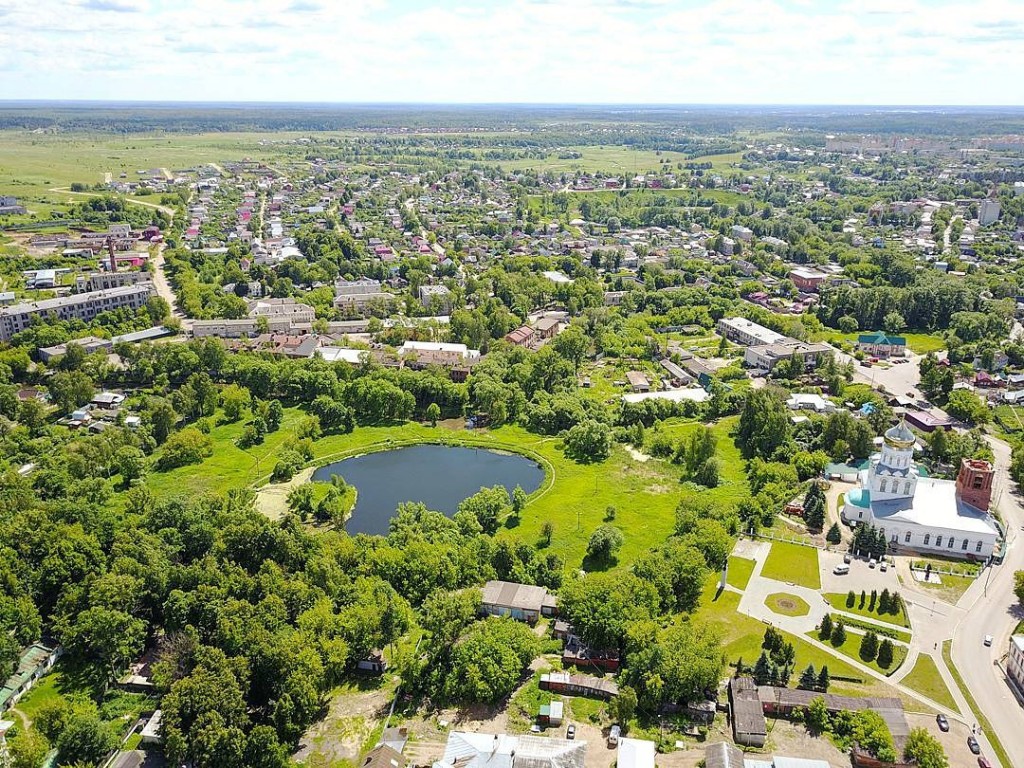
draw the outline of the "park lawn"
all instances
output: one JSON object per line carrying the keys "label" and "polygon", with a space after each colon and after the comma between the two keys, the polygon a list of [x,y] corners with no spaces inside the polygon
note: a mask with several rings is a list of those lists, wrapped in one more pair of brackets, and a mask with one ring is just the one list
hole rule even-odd
{"label": "park lawn", "polygon": [[728,560],[727,583],[736,588],[742,590],[746,589],[757,561],[751,559],[734,556],[730,556]]}
{"label": "park lawn", "polygon": [[767,596],[765,600],[766,606],[774,613],[789,616],[803,616],[809,614],[810,608],[806,601],[798,596],[787,593],[774,593]]}
{"label": "park lawn", "polygon": [[[761,653],[761,644],[768,624],[738,612],[740,596],[734,592],[724,591],[717,595],[717,577],[708,579],[695,618],[707,622],[721,633],[723,650],[727,663],[734,664],[741,658],[745,666],[752,667]],[[795,685],[799,672],[812,663],[816,670],[827,664],[831,675],[863,679],[863,674],[838,657],[820,649],[798,636],[781,631],[786,640],[793,643],[796,652],[795,673],[791,682]],[[864,684],[850,683],[844,684],[861,695],[874,695],[879,691],[872,686],[873,680],[866,680],[870,693],[864,689]],[[894,695],[890,692],[881,695]]]}
{"label": "park lawn", "polygon": [[872,619],[876,621],[903,627],[910,629],[911,625],[902,605],[898,614],[878,614],[876,602],[876,611],[869,611],[870,596],[862,609],[860,605],[860,594],[855,592],[855,600],[853,606],[847,607],[847,594],[839,593],[828,593],[823,596],[834,609]]}
{"label": "park lawn", "polygon": [[[672,534],[676,507],[681,500],[706,496],[723,503],[737,503],[748,491],[738,452],[729,435],[730,419],[713,426],[719,437],[719,455],[726,464],[722,483],[712,490],[681,486],[679,468],[664,460],[637,461],[620,445],[615,445],[608,461],[583,465],[564,457],[560,439],[536,435],[516,426],[471,431],[409,422],[393,426],[357,427],[352,433],[326,436],[314,443],[314,464],[322,464],[362,452],[424,442],[478,446],[524,453],[540,462],[546,470],[545,483],[533,494],[517,526],[501,532],[531,543],[540,541],[543,524],[550,521],[554,531],[548,551],[562,557],[569,569],[582,566],[590,533],[604,522],[606,507],[616,507],[615,525],[625,533],[625,542],[613,567],[625,567]],[[201,463],[147,476],[147,484],[158,498],[190,496],[261,484],[267,480],[282,446],[304,416],[300,410],[287,407],[281,429],[269,435],[265,443],[245,452],[233,444],[244,428],[244,422],[213,427],[210,434],[214,448],[213,455]],[[680,435],[696,427],[693,422],[679,425]]]}
{"label": "park lawn", "polygon": [[783,542],[772,542],[770,553],[762,570],[761,576],[782,582],[791,583],[817,590],[821,588],[817,549]]}
{"label": "park lawn", "polygon": [[977,580],[973,577],[957,576],[951,576],[944,574],[939,574],[943,584],[937,584],[913,581],[914,585],[928,592],[936,598],[951,605],[955,605],[971,585]]}
{"label": "park lawn", "polygon": [[901,683],[955,712],[960,710],[941,676],[935,661],[930,655],[921,653],[911,672],[902,679]]}
{"label": "park lawn", "polygon": [[[907,648],[899,643],[893,642],[893,663],[887,668],[880,667],[875,659],[868,663],[860,657],[859,651],[863,635],[848,630],[846,640],[842,645],[837,647],[830,642],[826,644],[834,650],[884,675],[891,675],[900,667],[907,655]],[[816,631],[808,633],[809,638],[820,639]],[[879,635],[879,643],[883,640],[884,636]]]}

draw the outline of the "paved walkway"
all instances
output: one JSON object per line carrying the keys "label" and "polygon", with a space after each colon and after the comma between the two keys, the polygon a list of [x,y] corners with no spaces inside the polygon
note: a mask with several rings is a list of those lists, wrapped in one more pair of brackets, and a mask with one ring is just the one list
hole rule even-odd
{"label": "paved walkway", "polygon": [[[853,658],[837,652],[831,645],[821,642],[813,633],[825,613],[853,618],[864,623],[877,624],[881,627],[892,626],[858,615],[834,609],[817,590],[764,577],[762,572],[771,547],[770,542],[740,539],[732,555],[755,560],[755,564],[747,587],[743,591],[728,586],[729,591],[741,593],[739,612],[770,624],[794,635],[856,669],[861,675],[886,683],[905,695],[964,723],[974,724],[969,709],[941,656],[942,640],[950,638],[963,610],[937,600],[925,599],[927,594],[914,590],[903,596],[913,628],[911,643],[907,644],[908,654],[900,668],[889,677]],[[940,673],[958,708],[954,710],[900,683],[912,670],[921,654],[932,656]],[[811,608],[806,616],[787,616],[774,613],[765,603],[767,596],[777,593],[787,593],[802,598]],[[850,634],[863,634],[865,630],[849,626]]]}

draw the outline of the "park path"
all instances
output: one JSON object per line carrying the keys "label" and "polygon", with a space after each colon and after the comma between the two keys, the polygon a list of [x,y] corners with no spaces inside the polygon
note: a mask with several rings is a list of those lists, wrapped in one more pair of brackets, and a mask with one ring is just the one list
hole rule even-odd
{"label": "park path", "polygon": [[[916,591],[912,597],[906,599],[913,629],[910,644],[894,641],[908,648],[908,655],[898,671],[887,676],[851,657],[837,652],[831,645],[822,642],[812,634],[825,613],[852,618],[884,628],[891,625],[833,608],[817,590],[764,577],[762,572],[771,548],[770,542],[740,539],[732,555],[755,560],[755,564],[748,585],[741,593],[739,612],[795,635],[820,650],[856,669],[866,679],[874,679],[890,686],[911,699],[966,724],[973,723],[969,708],[941,658],[941,642],[936,642],[930,632],[919,632],[915,614],[925,626],[944,625],[943,637],[953,634],[948,613],[958,609],[938,601],[926,606]],[[932,657],[958,708],[954,710],[901,683],[923,652]],[[812,609],[806,616],[787,616],[774,613],[764,602],[768,595],[782,592],[792,594],[804,599]],[[864,634],[864,630],[854,627],[846,627],[850,634]],[[922,644],[932,644],[931,648],[923,648]]]}

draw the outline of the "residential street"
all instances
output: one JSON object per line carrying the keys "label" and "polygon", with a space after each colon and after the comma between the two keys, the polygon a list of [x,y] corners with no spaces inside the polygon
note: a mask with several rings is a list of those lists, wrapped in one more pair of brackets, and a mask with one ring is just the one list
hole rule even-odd
{"label": "residential street", "polygon": [[[1013,591],[1014,570],[1024,569],[1024,548],[1020,540],[1020,529],[1024,521],[1024,509],[1009,477],[1010,447],[1003,441],[989,437],[989,442],[995,454],[994,504],[1002,514],[1008,529],[1008,549],[1003,564],[991,569],[966,592],[958,605],[968,610],[955,629],[952,653],[953,661],[979,706],[994,728],[1008,754],[1016,757],[1012,768],[1024,768],[1024,711],[1005,681],[1002,670],[997,662],[1006,654],[1010,635],[1019,620],[1024,617]],[[990,634],[995,639],[990,649],[983,645],[984,636]],[[985,753],[996,764],[992,751],[986,748]]]}

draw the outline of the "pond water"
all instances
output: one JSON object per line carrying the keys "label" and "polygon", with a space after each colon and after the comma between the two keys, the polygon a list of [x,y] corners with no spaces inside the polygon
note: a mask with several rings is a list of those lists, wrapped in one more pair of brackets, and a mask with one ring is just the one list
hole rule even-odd
{"label": "pond water", "polygon": [[357,504],[345,529],[351,534],[362,533],[386,536],[390,520],[399,504],[409,501],[422,502],[430,509],[452,516],[457,510],[460,502],[485,487],[503,485],[510,493],[518,485],[529,494],[540,486],[544,478],[544,471],[535,461],[517,454],[501,453],[480,448],[455,447],[434,445],[416,445],[349,458],[318,468],[311,478],[316,481],[329,481],[332,475],[340,475],[358,490]]}

